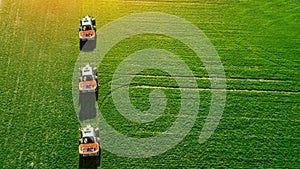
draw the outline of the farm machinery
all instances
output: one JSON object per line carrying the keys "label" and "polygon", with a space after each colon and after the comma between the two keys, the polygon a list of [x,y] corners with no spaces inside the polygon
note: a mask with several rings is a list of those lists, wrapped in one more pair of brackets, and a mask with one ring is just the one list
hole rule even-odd
{"label": "farm machinery", "polygon": [[98,99],[98,84],[97,69],[96,67],[92,68],[92,66],[88,64],[81,68],[80,69],[79,87],[80,95],[82,95],[86,93],[95,93],[96,102]]}
{"label": "farm machinery", "polygon": [[80,121],[86,120],[88,119],[92,119],[96,117],[96,109],[95,104],[98,99],[98,84],[97,69],[96,67],[92,68],[92,66],[88,64],[81,68],[80,67],[79,87],[79,102],[80,108],[79,117]]}
{"label": "farm machinery", "polygon": [[98,128],[94,129],[91,125],[87,125],[86,127],[79,129],[81,138],[79,140],[79,164],[80,168],[91,167],[95,167],[96,169],[99,165],[100,167],[100,158],[101,154],[100,141],[99,132]]}
{"label": "farm machinery", "polygon": [[82,50],[85,45],[87,50],[87,48],[91,48],[92,50],[96,48],[96,21],[94,17],[91,17],[87,15],[88,16],[86,16],[80,20],[79,36],[80,40],[80,50]]}

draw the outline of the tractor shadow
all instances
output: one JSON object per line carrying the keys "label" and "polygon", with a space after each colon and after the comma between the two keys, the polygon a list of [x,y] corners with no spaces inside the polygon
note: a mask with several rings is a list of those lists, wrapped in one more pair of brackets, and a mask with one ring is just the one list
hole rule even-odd
{"label": "tractor shadow", "polygon": [[99,157],[95,157],[91,156],[92,157],[87,157],[79,158],[79,169],[96,169],[101,166],[101,152],[100,150],[100,155]]}
{"label": "tractor shadow", "polygon": [[94,40],[81,41],[80,39],[80,51],[86,52],[90,52],[94,51],[95,47],[96,49],[96,44],[97,40],[96,39]]}
{"label": "tractor shadow", "polygon": [[81,122],[85,120],[92,119],[96,118],[96,97],[94,92],[90,93],[80,93],[79,98],[80,110],[79,115],[79,119]]}

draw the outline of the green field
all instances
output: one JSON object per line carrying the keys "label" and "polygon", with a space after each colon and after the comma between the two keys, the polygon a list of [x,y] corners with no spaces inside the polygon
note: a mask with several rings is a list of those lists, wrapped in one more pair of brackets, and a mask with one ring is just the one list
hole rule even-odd
{"label": "green field", "polygon": [[188,134],[177,146],[162,154],[148,158],[134,158],[120,157],[105,150],[102,151],[101,168],[299,168],[300,164],[300,0],[161,0],[146,1],[114,0],[82,0],[78,1],[64,0],[2,0],[0,7],[0,69],[0,140],[1,144],[0,157],[0,168],[43,168],[78,168],[78,144],[80,123],[74,110],[72,94],[72,79],[74,67],[80,52],[78,35],[79,19],[87,14],[95,16],[98,29],[112,21],[130,14],[142,12],[161,12],[175,15],[192,23],[205,33],[217,50],[226,74],[227,98],[222,118],[214,134],[203,144],[198,143],[199,135],[209,111],[211,95],[208,74],[203,65],[191,50],[176,39],[161,35],[146,34],[134,36],[123,40],[111,49],[98,67],[100,88],[98,105],[108,123],[121,133],[136,138],[143,138],[159,135],[170,127],[177,117],[180,104],[180,91],[175,81],[164,72],[157,70],[145,70],[134,78],[130,86],[130,102],[137,108],[144,111],[150,108],[148,94],[156,87],[162,89],[168,98],[167,106],[163,115],[153,122],[142,124],[131,122],[119,114],[115,107],[111,94],[111,80],[118,65],[133,52],[147,48],[158,48],[165,49],[179,56],[190,68],[197,81],[201,101],[196,123]]}

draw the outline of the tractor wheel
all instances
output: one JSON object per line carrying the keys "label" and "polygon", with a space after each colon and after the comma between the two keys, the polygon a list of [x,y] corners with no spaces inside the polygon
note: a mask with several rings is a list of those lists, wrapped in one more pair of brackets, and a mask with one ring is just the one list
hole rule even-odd
{"label": "tractor wheel", "polygon": [[93,17],[92,20],[92,25],[96,26],[96,21]]}
{"label": "tractor wheel", "polygon": [[97,103],[98,100],[98,89],[95,93],[95,99]]}
{"label": "tractor wheel", "polygon": [[98,79],[96,79],[96,83],[97,85],[95,95],[96,99],[96,103],[98,100],[98,94],[99,88],[98,83]]}
{"label": "tractor wheel", "polygon": [[80,38],[80,50],[82,50],[84,43]]}
{"label": "tractor wheel", "polygon": [[80,154],[79,159],[79,166],[81,169],[84,165],[84,160],[82,156]]}
{"label": "tractor wheel", "polygon": [[97,165],[99,168],[101,161],[101,149],[99,145],[99,155],[97,157]]}

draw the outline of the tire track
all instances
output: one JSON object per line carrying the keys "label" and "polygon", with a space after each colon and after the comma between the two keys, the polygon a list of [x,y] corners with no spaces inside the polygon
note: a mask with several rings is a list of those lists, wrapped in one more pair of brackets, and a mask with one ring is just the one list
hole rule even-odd
{"label": "tire track", "polygon": [[[35,60],[36,63],[34,71],[36,71],[38,72],[33,74],[38,74],[44,70],[43,67],[44,66],[40,63],[44,62],[42,60],[42,58],[45,52],[46,44],[45,42],[39,44],[39,49],[37,57],[37,60]],[[42,26],[42,35],[46,35],[47,30],[47,26],[49,22],[50,5],[50,1],[46,1],[46,10],[45,15],[43,21],[44,22]],[[44,112],[39,112],[39,114],[35,116],[39,116],[38,118],[42,119],[43,113]],[[33,90],[32,97],[31,99],[34,100],[36,96],[35,95],[35,90]],[[44,103],[45,98],[44,97],[41,103]],[[35,82],[34,84],[38,89],[38,87]],[[44,80],[46,80],[45,78]]]}
{"label": "tire track", "polygon": [[[292,81],[288,81],[280,79],[274,79],[256,78],[238,78],[240,77],[232,78],[218,78],[208,77],[190,76],[174,76],[158,75],[159,76],[151,75],[127,75],[128,76],[133,77],[142,77],[159,78],[169,78],[180,79],[184,79],[184,78],[188,80],[189,79],[209,80],[218,80],[235,81],[242,81],[259,82],[270,82],[279,83],[290,82]],[[124,74],[125,77],[126,75]]]}
{"label": "tire track", "polygon": [[[15,103],[18,97],[19,90],[20,88],[19,83],[20,85],[20,75],[22,74],[20,69],[14,69],[17,71],[16,74],[16,79],[13,91],[11,103]],[[10,47],[11,43],[16,42],[8,38],[8,40],[6,41],[7,46],[4,48],[8,49],[7,54],[8,58],[8,62],[7,71],[6,70],[7,76],[5,77],[9,77],[8,75],[11,64],[11,59],[10,57],[13,53],[14,48],[11,45]],[[18,16],[18,14],[14,15],[15,13],[15,9],[19,9],[21,7],[20,2],[16,5],[10,5],[9,19],[8,20],[16,21],[16,19]],[[8,115],[9,120],[5,131],[10,131],[10,129],[12,126],[12,121],[14,117],[14,115],[15,114],[11,113]],[[16,36],[17,22],[14,22],[10,25],[14,27],[12,29],[13,39],[17,38],[16,37]],[[6,138],[5,137],[4,146],[6,148],[9,140]],[[11,112],[15,112],[17,108],[15,105],[11,110]],[[11,80],[12,83],[15,80]],[[18,3],[16,2],[11,2],[14,3]]]}
{"label": "tire track", "polygon": [[[228,121],[226,120],[241,120],[250,121],[248,120],[257,121],[265,121],[280,122],[299,122],[299,120],[295,119],[286,119],[274,118],[270,117],[268,118],[264,117],[260,118],[256,117],[250,117],[242,116],[236,117],[224,116],[223,115],[222,120]],[[197,117],[204,119],[208,116],[205,115],[200,115]]]}
{"label": "tire track", "polygon": [[202,88],[198,88],[182,87],[182,88],[166,86],[159,86],[141,85],[138,85],[134,86],[130,86],[133,88],[137,88],[154,89],[182,89],[189,90],[206,91],[212,91],[210,90],[221,91],[238,92],[247,92],[264,93],[287,93],[291,94],[300,93],[299,91],[295,91],[277,90],[266,90],[244,89],[220,89]]}
{"label": "tire track", "polygon": [[[20,10],[24,10],[21,8],[24,8],[23,4],[28,3],[26,4],[30,4],[30,11],[32,8],[32,0],[29,2],[24,0],[20,0],[22,1],[19,1],[17,8],[16,6],[16,11],[15,24],[14,28],[15,30],[18,29],[18,25],[20,27],[21,22],[21,17],[19,16]],[[28,45],[29,35],[28,29],[29,28],[25,27],[26,30],[24,34],[24,38],[21,47],[21,53],[19,56],[20,59],[24,58],[26,53],[26,46]],[[23,154],[23,152],[21,149],[18,154],[19,156],[20,157],[16,158],[17,165],[21,165],[23,161],[27,159],[27,156]],[[17,84],[19,90],[20,76],[22,76],[22,70],[20,69],[18,69],[18,73],[17,74],[18,77]],[[23,146],[25,143],[27,132],[24,132],[21,143]],[[19,94],[18,90],[17,93],[13,96],[17,97],[13,100],[13,103],[15,103],[17,98]],[[31,112],[32,110],[30,107],[29,111]],[[29,99],[27,99],[27,102],[31,100]],[[34,89],[33,92],[34,94]],[[14,110],[13,112],[15,112]],[[8,130],[9,132],[9,129]],[[5,146],[6,148],[6,145]]]}
{"label": "tire track", "polygon": [[[234,81],[251,82],[259,82],[276,83],[289,83],[294,82],[290,80],[274,79],[254,78],[242,78],[237,77],[233,78],[216,78],[208,77],[190,76],[176,76],[158,75],[133,75],[123,74],[123,76],[135,77],[150,78],[157,78],[164,79],[162,78],[173,79],[184,79],[189,80],[193,79],[200,80],[219,80]],[[102,72],[98,72],[98,74],[106,75],[108,75],[110,76],[114,74],[108,74],[104,73],[104,74]],[[109,81],[104,84],[108,84],[112,81]]]}
{"label": "tire track", "polygon": [[[281,83],[281,84],[294,82],[289,80],[275,79],[253,78],[220,78],[202,77],[182,76],[177,76],[157,75],[159,76],[153,75],[133,75],[123,74],[123,76],[136,77],[149,78],[168,79],[184,79],[188,81],[193,79],[200,80],[219,80],[247,82],[252,82],[271,83]],[[260,93],[265,92],[290,93],[297,93],[300,91],[292,90],[268,90],[248,89],[226,89],[226,91],[237,92],[255,92]],[[152,88],[171,89],[178,89],[177,87],[173,86],[168,86],[138,85],[132,85],[133,87],[138,88]],[[200,90],[198,91],[205,90],[211,90],[211,88],[184,88],[186,89],[195,90]],[[109,81],[104,84],[108,85],[112,82],[110,81]],[[221,89],[213,89],[216,90],[223,90]],[[101,71],[97,73],[101,74]]]}

